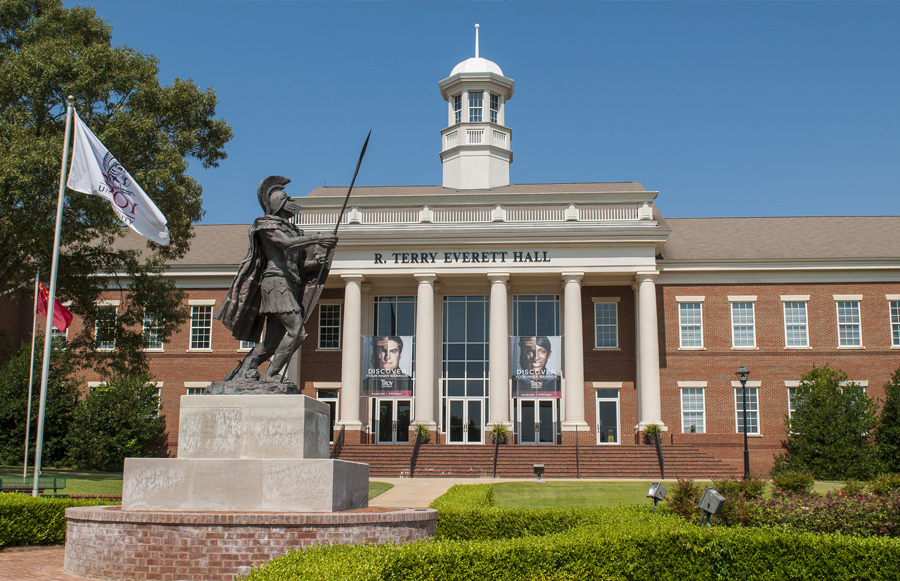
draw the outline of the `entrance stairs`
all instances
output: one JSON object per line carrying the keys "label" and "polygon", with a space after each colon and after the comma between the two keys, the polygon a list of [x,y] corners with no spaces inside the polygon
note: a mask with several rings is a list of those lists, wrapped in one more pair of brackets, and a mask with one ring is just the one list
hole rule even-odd
{"label": "entrance stairs", "polygon": [[[655,446],[580,446],[577,451],[575,446],[545,446],[501,445],[499,449],[496,477],[501,478],[534,478],[534,464],[544,464],[544,479],[579,478],[615,478],[660,479],[660,471]],[[413,477],[493,477],[494,445],[455,446],[429,444],[421,446]],[[681,477],[693,479],[731,477],[740,477],[743,471],[730,463],[690,445],[667,445],[662,447],[666,479]],[[341,460],[369,463],[369,477],[408,477],[413,446],[408,444],[392,445],[345,445],[340,455]]]}

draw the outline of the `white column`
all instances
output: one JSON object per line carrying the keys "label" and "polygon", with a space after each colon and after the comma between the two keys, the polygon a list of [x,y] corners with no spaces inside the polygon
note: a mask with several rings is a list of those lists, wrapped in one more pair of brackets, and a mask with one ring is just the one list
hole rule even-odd
{"label": "white column", "polygon": [[363,278],[363,274],[346,274],[341,276],[345,283],[342,354],[342,372],[340,406],[338,425],[345,426],[349,430],[361,430],[360,412],[361,406],[360,398],[361,376],[361,341],[362,329],[361,325],[362,317],[361,285]]}
{"label": "white column", "polygon": [[497,424],[503,424],[512,429],[512,424],[510,420],[510,392],[509,388],[510,372],[508,304],[508,293],[507,282],[509,278],[509,273],[488,273],[490,284],[489,331],[489,388],[490,408],[488,429]]}
{"label": "white column", "polygon": [[641,384],[641,379],[640,368],[641,364],[640,353],[640,324],[639,285],[636,280],[632,285],[632,289],[634,292],[635,341],[635,380],[634,387],[637,393],[638,416],[640,415],[641,395],[639,387]]}
{"label": "white column", "polygon": [[435,379],[435,290],[434,286],[437,276],[433,273],[415,273],[415,277],[418,282],[418,289],[416,311],[416,350],[415,425],[423,424],[433,431],[437,428],[435,409],[435,395],[437,388],[437,383]]}
{"label": "white column", "polygon": [[563,343],[564,349],[565,407],[562,425],[562,431],[573,431],[586,427],[584,405],[584,344],[582,324],[581,282],[584,273],[578,272],[567,273],[563,271],[562,275],[564,287],[564,332]]}
{"label": "white column", "polygon": [[638,286],[638,308],[639,366],[639,419],[638,429],[642,429],[649,424],[657,424],[662,426],[661,413],[657,303],[655,281],[659,271],[637,272],[636,279]]}

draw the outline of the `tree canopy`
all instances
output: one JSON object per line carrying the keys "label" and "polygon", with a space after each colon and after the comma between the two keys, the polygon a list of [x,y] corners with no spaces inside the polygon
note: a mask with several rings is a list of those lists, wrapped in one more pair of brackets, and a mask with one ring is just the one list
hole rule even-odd
{"label": "tree canopy", "polygon": [[900,474],[900,367],[892,373],[891,380],[884,385],[885,398],[876,433],[876,444],[881,463],[881,469],[887,472]]}
{"label": "tree canopy", "polygon": [[172,242],[166,247],[148,241],[143,249],[127,249],[115,244],[127,232],[103,198],[67,191],[58,274],[58,298],[71,301],[71,310],[85,319],[85,332],[70,341],[70,347],[91,353],[97,299],[109,279],[90,275],[104,273],[128,279],[124,287],[135,290],[118,311],[117,352],[127,351],[125,358],[93,353],[87,361],[99,367],[138,369],[146,364],[139,347],[145,307],[162,322],[162,337],[171,335],[186,316],[178,291],[160,276],[166,261],[183,256],[189,248],[192,224],[202,217],[201,187],[186,173],[190,159],[213,168],[225,157],[224,146],[233,134],[227,121],[216,118],[217,97],[212,89],[201,90],[190,80],[176,79],[165,87],[158,80],[158,60],[130,48],[111,44],[111,28],[90,7],[65,8],[60,0],[3,0],[0,4],[0,300],[21,290],[30,295],[36,269],[49,276],[64,133],[66,97],[73,95],[78,114],[149,195],[167,219]]}

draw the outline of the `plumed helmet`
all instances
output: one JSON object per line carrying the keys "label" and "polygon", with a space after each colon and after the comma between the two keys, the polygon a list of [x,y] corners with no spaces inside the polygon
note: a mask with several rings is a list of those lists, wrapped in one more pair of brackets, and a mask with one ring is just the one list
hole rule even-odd
{"label": "plumed helmet", "polygon": [[267,215],[274,215],[284,207],[288,200],[288,196],[282,191],[280,196],[273,197],[272,193],[283,189],[283,187],[292,181],[284,176],[268,176],[261,181],[258,187],[258,199],[262,208]]}

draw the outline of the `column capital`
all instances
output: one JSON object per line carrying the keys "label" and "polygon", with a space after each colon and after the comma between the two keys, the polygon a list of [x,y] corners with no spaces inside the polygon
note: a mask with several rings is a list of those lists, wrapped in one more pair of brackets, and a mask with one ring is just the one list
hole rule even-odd
{"label": "column capital", "polygon": [[491,283],[500,282],[504,282],[504,283],[508,281],[510,277],[510,272],[490,272],[486,274],[488,278]]}
{"label": "column capital", "polygon": [[437,273],[413,273],[414,278],[420,283],[435,282],[437,279]]}
{"label": "column capital", "polygon": [[639,271],[635,272],[635,279],[638,283],[644,280],[655,280],[660,274],[658,270],[651,270],[649,271]]}
{"label": "column capital", "polygon": [[362,273],[346,273],[339,275],[346,283],[355,282],[358,284],[362,282],[365,278]]}
{"label": "column capital", "polygon": [[581,272],[569,271],[571,272],[561,271],[561,277],[564,282],[580,282],[583,278],[585,273]]}

